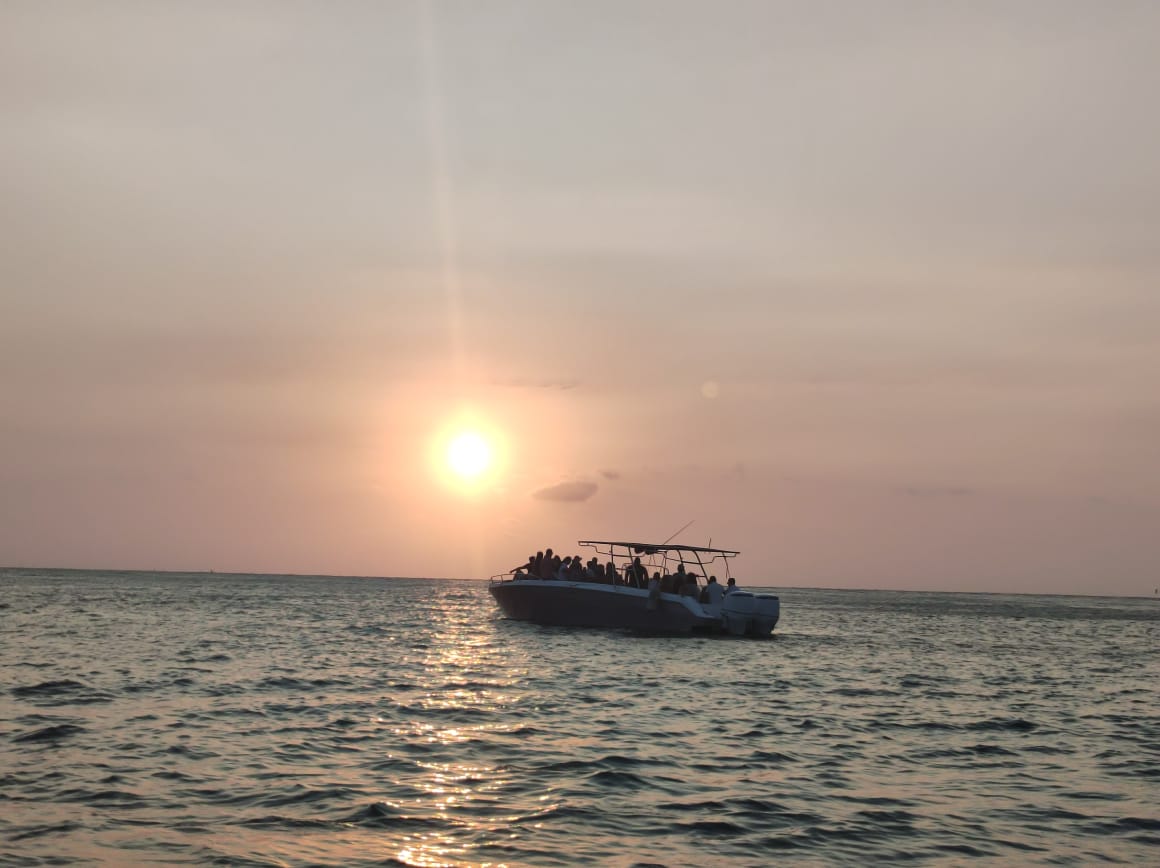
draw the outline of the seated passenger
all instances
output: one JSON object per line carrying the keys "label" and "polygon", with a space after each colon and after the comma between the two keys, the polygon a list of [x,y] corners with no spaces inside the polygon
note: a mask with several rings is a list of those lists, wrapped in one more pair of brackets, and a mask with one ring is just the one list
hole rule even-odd
{"label": "seated passenger", "polygon": [[730,577],[727,581],[727,586],[724,590],[724,594],[727,595],[738,589],[734,578]]}
{"label": "seated passenger", "polygon": [[724,597],[724,591],[721,585],[718,583],[715,575],[711,575],[702,594],[702,602],[706,603],[711,606],[719,605]]}
{"label": "seated passenger", "polygon": [[697,599],[699,591],[697,580],[697,574],[691,572],[686,575],[686,580],[681,592],[684,596],[689,596]]}

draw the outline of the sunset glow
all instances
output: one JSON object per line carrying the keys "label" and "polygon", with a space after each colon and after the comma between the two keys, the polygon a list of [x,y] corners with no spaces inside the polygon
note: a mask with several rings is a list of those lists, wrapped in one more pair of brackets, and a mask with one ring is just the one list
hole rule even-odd
{"label": "sunset glow", "polygon": [[427,442],[428,472],[440,483],[445,494],[469,496],[473,499],[494,493],[507,484],[511,469],[507,460],[509,448],[507,433],[496,427],[491,420],[469,408],[450,415]]}
{"label": "sunset glow", "polygon": [[214,4],[0,4],[4,256],[0,256],[0,565],[486,578],[549,545],[570,555],[578,538],[663,539],[695,519],[677,542],[739,548],[763,582],[832,587],[1158,595],[1160,484],[1160,259],[1155,254],[1160,212],[1160,113],[1148,110],[1160,73],[1160,3],[921,4],[901,3],[657,3],[595,8],[583,3],[423,3],[253,4],[239,17]]}
{"label": "sunset glow", "polygon": [[478,477],[491,465],[492,451],[485,439],[476,431],[465,431],[454,438],[448,447],[446,455],[447,465],[453,473],[462,478],[471,479]]}

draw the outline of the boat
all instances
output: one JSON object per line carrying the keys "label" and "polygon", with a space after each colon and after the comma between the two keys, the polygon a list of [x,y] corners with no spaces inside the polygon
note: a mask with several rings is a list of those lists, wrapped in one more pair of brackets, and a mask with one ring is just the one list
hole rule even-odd
{"label": "boat", "polygon": [[[535,561],[490,578],[489,591],[506,617],[548,626],[611,628],[651,633],[711,633],[758,637],[770,636],[780,617],[780,601],[776,595],[741,590],[730,579],[730,561],[740,553],[734,550],[677,544],[622,541],[580,540],[578,546],[594,550],[598,565],[604,557],[615,569],[597,574],[562,578],[552,575],[550,568],[536,569]],[[711,568],[723,573],[729,584],[714,592],[707,581]]]}

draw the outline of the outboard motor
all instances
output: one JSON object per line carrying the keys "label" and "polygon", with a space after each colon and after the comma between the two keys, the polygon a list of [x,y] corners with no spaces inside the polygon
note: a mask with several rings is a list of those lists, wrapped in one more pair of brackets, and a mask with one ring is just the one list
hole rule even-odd
{"label": "outboard motor", "polygon": [[754,633],[759,636],[767,636],[771,634],[779,619],[780,609],[779,597],[771,594],[756,594],[754,601],[754,615],[752,623]]}
{"label": "outboard motor", "polygon": [[721,615],[722,623],[726,630],[733,635],[740,636],[745,635],[756,612],[756,600],[753,593],[742,591],[735,591],[726,595],[722,604]]}

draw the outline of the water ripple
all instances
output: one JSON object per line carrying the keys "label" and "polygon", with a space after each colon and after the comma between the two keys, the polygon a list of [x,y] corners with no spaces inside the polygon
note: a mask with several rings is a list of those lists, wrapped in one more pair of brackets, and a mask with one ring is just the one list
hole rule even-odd
{"label": "water ripple", "polygon": [[1146,600],[783,590],[784,621],[774,642],[639,637],[614,631],[553,630],[502,620],[481,585],[460,582],[25,571],[4,583],[5,691],[0,692],[0,864],[378,865],[575,864],[662,865],[907,862],[956,864],[975,857],[1022,864],[1154,861],[1160,830],[1153,805],[1160,774],[1157,607]]}

